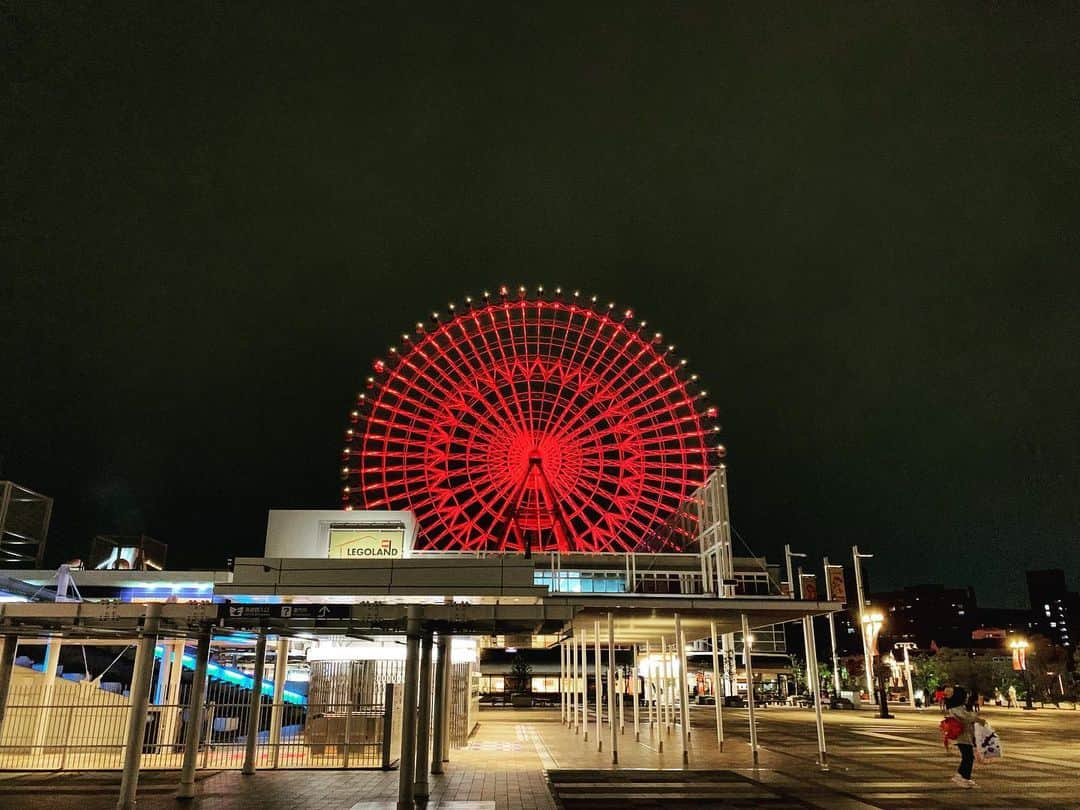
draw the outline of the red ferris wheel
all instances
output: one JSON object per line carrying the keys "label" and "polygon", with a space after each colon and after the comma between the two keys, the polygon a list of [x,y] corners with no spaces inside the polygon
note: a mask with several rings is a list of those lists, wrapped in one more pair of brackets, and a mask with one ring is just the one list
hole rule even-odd
{"label": "red ferris wheel", "polygon": [[514,295],[504,286],[495,297],[487,293],[415,327],[385,358],[377,359],[346,432],[343,499],[347,508],[413,510],[419,523],[417,547],[444,550],[625,552],[640,549],[681,549],[679,511],[724,451],[714,440],[716,409],[705,404],[705,393],[660,336],[634,320],[634,313],[556,290],[546,298],[542,287],[531,295],[522,287]]}

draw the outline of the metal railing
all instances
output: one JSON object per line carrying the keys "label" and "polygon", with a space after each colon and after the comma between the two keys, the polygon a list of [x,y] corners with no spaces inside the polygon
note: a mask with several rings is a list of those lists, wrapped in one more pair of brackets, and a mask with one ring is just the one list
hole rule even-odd
{"label": "metal railing", "polygon": [[[264,693],[260,702],[255,765],[259,768],[390,768],[400,755],[401,699],[400,662],[348,662],[331,674],[330,686],[321,702],[274,702]],[[131,699],[93,684],[56,680],[51,685],[40,676],[28,682],[11,685],[0,737],[0,770],[121,770]],[[249,690],[211,679],[199,714],[198,768],[239,769],[243,766],[251,711]],[[175,703],[150,703],[144,732],[141,770],[180,769],[183,757],[183,743],[190,718],[188,705],[191,683],[182,683]]]}

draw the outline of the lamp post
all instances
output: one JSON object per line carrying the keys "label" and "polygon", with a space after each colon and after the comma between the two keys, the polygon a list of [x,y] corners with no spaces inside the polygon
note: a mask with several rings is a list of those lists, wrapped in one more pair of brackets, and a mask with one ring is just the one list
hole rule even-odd
{"label": "lamp post", "polygon": [[902,649],[904,654],[904,666],[906,677],[909,700],[909,704],[911,708],[915,708],[911,663],[910,664],[909,650],[918,648],[914,642],[896,642],[895,648]]}
{"label": "lamp post", "polygon": [[1013,669],[1024,673],[1022,677],[1026,685],[1025,710],[1034,710],[1032,699],[1033,684],[1026,663],[1026,651],[1029,646],[1028,640],[1018,638],[1011,641],[1008,646],[1013,651]]}
{"label": "lamp post", "polygon": [[861,617],[864,649],[866,658],[868,693],[872,699],[874,692],[873,675],[874,677],[873,661],[876,642],[884,621],[883,615],[877,611],[861,611]]}
{"label": "lamp post", "polygon": [[[861,564],[862,559],[872,558],[872,554],[860,553],[857,545],[852,547],[853,559],[853,565],[855,574],[859,617],[865,623],[866,603],[862,579]],[[864,661],[866,672],[866,678],[869,696],[872,697],[874,692],[872,658],[865,631],[863,637]]]}

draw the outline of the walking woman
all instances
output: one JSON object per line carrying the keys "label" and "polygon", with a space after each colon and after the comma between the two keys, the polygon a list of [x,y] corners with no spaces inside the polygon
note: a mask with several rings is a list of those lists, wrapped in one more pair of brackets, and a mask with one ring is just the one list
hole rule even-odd
{"label": "walking woman", "polygon": [[963,725],[963,729],[956,739],[956,744],[961,756],[961,761],[957,773],[951,778],[954,783],[965,788],[972,788],[977,786],[972,777],[972,771],[974,763],[974,724],[986,724],[986,720],[967,707],[967,691],[961,687],[956,687],[951,695],[947,700],[947,715],[957,718]]}

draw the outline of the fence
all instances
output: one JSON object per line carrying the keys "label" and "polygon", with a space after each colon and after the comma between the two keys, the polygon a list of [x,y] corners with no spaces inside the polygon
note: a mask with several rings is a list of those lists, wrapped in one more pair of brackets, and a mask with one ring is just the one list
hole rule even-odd
{"label": "fence", "polygon": [[[256,768],[390,768],[400,756],[403,662],[394,661],[313,663],[312,688],[306,701],[273,702],[263,689],[259,708]],[[121,770],[131,699],[91,684],[54,679],[23,670],[12,682],[0,737],[0,770]],[[226,681],[210,679],[200,717],[198,768],[237,769],[243,766],[250,714],[250,690]],[[150,703],[144,735],[141,768],[146,769],[180,769],[189,717],[190,682],[178,682],[175,689],[161,689],[167,702]]]}

